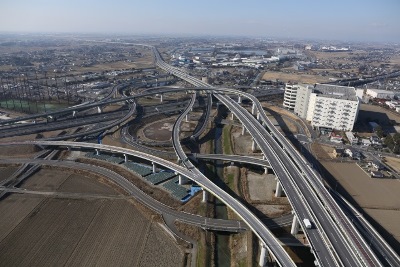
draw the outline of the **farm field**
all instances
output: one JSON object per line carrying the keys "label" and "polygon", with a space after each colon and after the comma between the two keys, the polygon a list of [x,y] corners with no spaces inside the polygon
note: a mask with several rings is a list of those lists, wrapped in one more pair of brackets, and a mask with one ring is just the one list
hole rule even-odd
{"label": "farm field", "polygon": [[324,166],[334,177],[338,182],[367,214],[370,216],[387,231],[400,242],[400,227],[398,223],[396,224],[392,221],[399,221],[395,218],[399,218],[400,200],[397,193],[400,192],[400,182],[396,179],[384,179],[372,178],[368,175],[358,166],[354,163],[321,162]]}
{"label": "farm field", "polygon": [[0,201],[0,213],[2,218],[0,222],[0,266],[168,266],[182,266],[184,259],[184,254],[173,238],[166,233],[150,215],[143,213],[142,209],[137,209],[132,199],[109,198],[105,196],[120,196],[121,192],[116,190],[101,178],[89,177],[69,171],[45,168],[36,173],[24,182],[22,187],[30,190],[79,193],[83,196],[90,194],[104,195],[106,198],[90,198],[46,197],[28,194],[11,194]]}
{"label": "farm field", "polygon": [[273,71],[268,71],[263,75],[262,80],[275,80],[277,79],[284,82],[294,81],[300,83],[307,83],[311,84],[318,83],[326,82],[329,80],[328,77],[324,77],[322,76],[309,74],[299,73],[288,73]]}

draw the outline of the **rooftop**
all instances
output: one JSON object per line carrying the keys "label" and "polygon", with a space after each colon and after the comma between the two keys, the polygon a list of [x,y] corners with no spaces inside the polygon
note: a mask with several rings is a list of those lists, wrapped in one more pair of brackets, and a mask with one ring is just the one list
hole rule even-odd
{"label": "rooftop", "polygon": [[322,84],[315,84],[314,89],[313,87],[313,92],[319,95],[319,96],[345,100],[358,101],[358,99],[356,95],[356,91],[354,87],[340,86],[336,85]]}

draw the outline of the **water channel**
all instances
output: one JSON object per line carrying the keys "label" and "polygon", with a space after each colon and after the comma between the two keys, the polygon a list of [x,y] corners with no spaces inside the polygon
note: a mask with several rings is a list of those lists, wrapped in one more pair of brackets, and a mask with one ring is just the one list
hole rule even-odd
{"label": "water channel", "polygon": [[[230,234],[222,232],[216,232],[215,237],[216,250],[215,253],[215,267],[230,267],[231,263],[231,257],[230,253],[229,240]],[[215,134],[214,149],[214,153],[219,154],[223,154],[222,139],[223,125],[218,125],[217,123]],[[218,186],[222,185],[219,183],[224,183],[224,171],[223,162],[218,159],[215,163],[214,181]],[[228,219],[227,212],[227,208],[225,204],[220,201],[221,200],[215,199],[215,212],[216,218],[223,219]]]}

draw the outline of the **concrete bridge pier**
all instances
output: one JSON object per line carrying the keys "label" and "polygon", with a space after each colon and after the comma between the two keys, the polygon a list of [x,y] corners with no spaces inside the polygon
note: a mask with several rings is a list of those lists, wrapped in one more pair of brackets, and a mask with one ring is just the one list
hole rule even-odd
{"label": "concrete bridge pier", "polygon": [[99,150],[97,149],[95,149],[96,153],[96,155],[99,155]]}
{"label": "concrete bridge pier", "polygon": [[281,197],[282,195],[282,186],[280,182],[279,181],[278,179],[277,181],[275,193],[275,197]]}
{"label": "concrete bridge pier", "polygon": [[163,101],[163,94],[160,94],[160,103],[164,102]]}
{"label": "concrete bridge pier", "polygon": [[186,122],[190,121],[188,119],[188,114],[186,114],[185,119]]}
{"label": "concrete bridge pier", "polygon": [[253,152],[256,151],[257,147],[257,145],[255,141],[253,139],[252,142],[252,148],[251,148]]}
{"label": "concrete bridge pier", "polygon": [[300,225],[298,219],[296,215],[293,218],[293,220],[291,230],[291,234],[294,235],[298,233]]}
{"label": "concrete bridge pier", "polygon": [[98,114],[102,113],[102,108],[99,106],[97,106],[97,112]]}
{"label": "concrete bridge pier", "polygon": [[77,111],[73,111],[72,116],[75,117],[76,117]]}
{"label": "concrete bridge pier", "polygon": [[266,266],[266,259],[267,249],[265,245],[261,243],[261,245],[260,243],[261,249],[259,261],[259,266],[262,267]]}
{"label": "concrete bridge pier", "polygon": [[260,112],[257,112],[257,120],[260,120]]}
{"label": "concrete bridge pier", "polygon": [[125,164],[128,160],[128,158],[126,154],[123,154],[124,158],[124,159]]}
{"label": "concrete bridge pier", "polygon": [[232,113],[231,116],[231,120],[234,120],[234,113]]}
{"label": "concrete bridge pier", "polygon": [[251,112],[253,116],[254,115],[255,115],[256,108],[256,104],[254,103],[253,103]]}
{"label": "concrete bridge pier", "polygon": [[203,191],[202,194],[202,202],[205,203],[208,201],[208,193],[203,187],[202,190]]}
{"label": "concrete bridge pier", "polygon": [[246,129],[243,125],[242,129],[242,133],[240,134],[244,135],[246,131]]}
{"label": "concrete bridge pier", "polygon": [[156,173],[156,166],[155,162],[152,162],[152,173]]}
{"label": "concrete bridge pier", "polygon": [[178,183],[179,185],[183,185],[185,182],[185,178],[180,174],[179,173],[178,179]]}
{"label": "concrete bridge pier", "polygon": [[238,97],[238,103],[241,104],[242,102],[242,97],[240,94]]}
{"label": "concrete bridge pier", "polygon": [[268,174],[268,168],[266,167],[264,167],[264,174]]}

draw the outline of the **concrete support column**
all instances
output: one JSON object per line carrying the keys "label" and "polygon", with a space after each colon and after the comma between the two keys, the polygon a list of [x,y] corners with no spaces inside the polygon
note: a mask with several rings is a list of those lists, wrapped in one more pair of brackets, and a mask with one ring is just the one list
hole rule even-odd
{"label": "concrete support column", "polygon": [[291,230],[291,234],[294,235],[298,233],[300,225],[298,219],[296,215],[293,218],[293,220]]}
{"label": "concrete support column", "polygon": [[252,150],[253,152],[257,149],[257,145],[255,141],[254,140],[253,138],[252,143]]}
{"label": "concrete support column", "polygon": [[181,185],[183,184],[183,179],[182,175],[179,174],[178,179],[178,184]]}
{"label": "concrete support column", "polygon": [[242,96],[240,94],[238,97],[238,102],[239,104],[242,103]]}
{"label": "concrete support column", "polygon": [[240,134],[244,135],[246,131],[246,129],[243,125],[242,129],[242,133]]}
{"label": "concrete support column", "polygon": [[128,158],[126,154],[123,154],[124,158],[124,159],[125,164],[128,160]]}
{"label": "concrete support column", "polygon": [[202,189],[203,193],[202,194],[202,202],[205,203],[208,201],[208,193],[203,187]]}
{"label": "concrete support column", "polygon": [[282,187],[278,179],[277,181],[275,195],[275,197],[281,197],[282,193]]}
{"label": "concrete support column", "polygon": [[255,113],[256,107],[255,103],[253,103],[252,108],[252,113],[254,116]]}
{"label": "concrete support column", "polygon": [[231,116],[231,120],[234,120],[234,113],[232,113]]}
{"label": "concrete support column", "polygon": [[76,117],[76,113],[78,112],[74,111],[73,110],[72,116],[75,117]]}
{"label": "concrete support column", "polygon": [[264,167],[264,174],[268,174],[268,168],[266,167]]}
{"label": "concrete support column", "polygon": [[156,166],[155,162],[152,162],[152,173],[156,173]]}
{"label": "concrete support column", "polygon": [[260,112],[257,112],[257,120],[260,120]]}
{"label": "concrete support column", "polygon": [[267,250],[263,243],[260,244],[261,248],[259,263],[259,266],[262,267],[266,266],[266,258]]}
{"label": "concrete support column", "polygon": [[97,111],[99,114],[102,113],[102,110],[100,106],[98,106],[97,109]]}
{"label": "concrete support column", "polygon": [[164,102],[163,101],[163,94],[160,94],[160,103]]}
{"label": "concrete support column", "polygon": [[185,121],[188,122],[188,113],[185,117]]}
{"label": "concrete support column", "polygon": [[99,150],[97,149],[95,149],[96,153],[96,155],[99,155]]}

